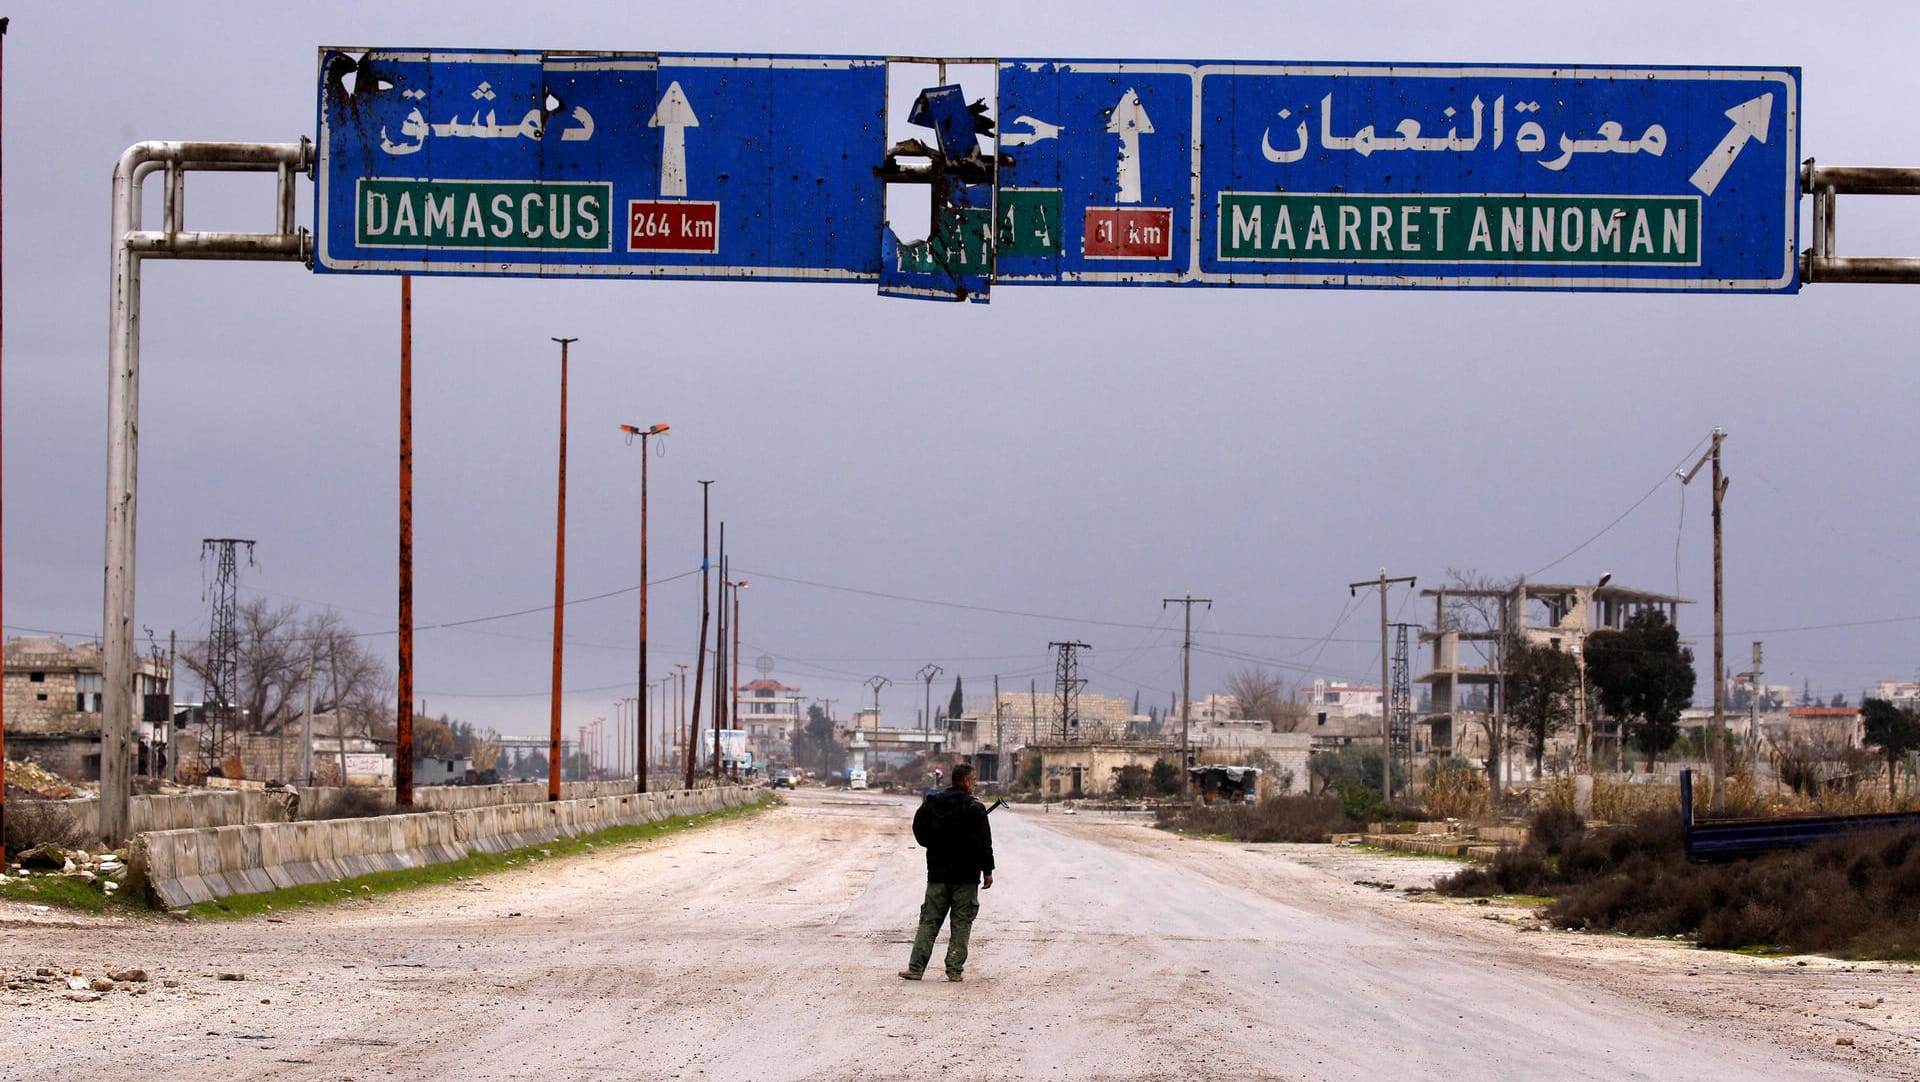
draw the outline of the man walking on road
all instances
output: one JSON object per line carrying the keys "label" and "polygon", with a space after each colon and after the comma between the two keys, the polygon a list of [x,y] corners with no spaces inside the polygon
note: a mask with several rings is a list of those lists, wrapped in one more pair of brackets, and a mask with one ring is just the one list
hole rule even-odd
{"label": "man walking on road", "polygon": [[961,981],[967,959],[971,927],[979,908],[978,890],[992,888],[994,864],[990,823],[985,806],[972,795],[977,782],[972,765],[963,762],[954,767],[950,787],[927,795],[914,817],[913,831],[916,841],[927,849],[928,882],[909,964],[898,976],[908,980],[921,980],[941,924],[951,914],[945,969],[948,981]]}

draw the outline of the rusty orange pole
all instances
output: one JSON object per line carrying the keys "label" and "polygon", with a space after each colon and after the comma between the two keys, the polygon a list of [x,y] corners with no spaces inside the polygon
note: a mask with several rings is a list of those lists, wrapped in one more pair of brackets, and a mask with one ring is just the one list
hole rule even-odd
{"label": "rusty orange pole", "polygon": [[550,714],[549,801],[559,801],[561,789],[561,742],[563,634],[564,628],[564,570],[565,558],[568,346],[578,338],[552,338],[561,345],[557,516],[555,566],[555,593],[553,610],[552,677]]}
{"label": "rusty orange pole", "polygon": [[[5,838],[5,773],[4,736],[5,724],[3,698],[0,698],[0,839]],[[7,18],[0,18],[0,54],[3,54],[3,41],[8,22]],[[3,82],[3,64],[0,64],[0,82]],[[0,852],[4,852],[4,846],[0,843]],[[0,244],[1,251],[4,244]]]}
{"label": "rusty orange pole", "polygon": [[412,504],[411,351],[411,277],[401,276],[399,497],[397,726],[394,771],[396,807],[413,806],[413,709],[414,705]]}

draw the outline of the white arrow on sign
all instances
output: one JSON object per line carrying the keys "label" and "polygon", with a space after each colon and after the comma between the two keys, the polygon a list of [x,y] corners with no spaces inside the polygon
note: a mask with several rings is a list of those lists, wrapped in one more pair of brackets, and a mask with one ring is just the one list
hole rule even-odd
{"label": "white arrow on sign", "polygon": [[1690,178],[1691,185],[1710,197],[1749,139],[1757,139],[1763,143],[1767,141],[1773,93],[1767,93],[1727,110],[1725,115],[1735,124]]}
{"label": "white arrow on sign", "polygon": [[699,126],[699,121],[678,81],[673,81],[663,95],[648,123],[649,128],[664,128],[661,162],[660,195],[672,197],[687,196],[687,174],[685,140],[685,128]]}
{"label": "white arrow on sign", "polygon": [[1119,136],[1120,144],[1117,168],[1117,186],[1116,203],[1141,203],[1141,167],[1139,153],[1139,137],[1144,134],[1152,134],[1154,130],[1149,118],[1133,88],[1129,87],[1112,112],[1105,130]]}
{"label": "white arrow on sign", "polygon": [[999,138],[1000,144],[1008,146],[1023,146],[1058,137],[1061,130],[1060,125],[1050,124],[1032,116],[1024,114],[1014,119],[1013,124],[1026,124],[1030,131],[1006,131]]}

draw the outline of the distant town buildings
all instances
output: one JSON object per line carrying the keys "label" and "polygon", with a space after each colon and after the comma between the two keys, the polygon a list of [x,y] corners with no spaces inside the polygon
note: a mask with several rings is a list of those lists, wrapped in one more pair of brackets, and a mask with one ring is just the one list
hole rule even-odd
{"label": "distant town buildings", "polygon": [[1920,682],[1883,680],[1875,682],[1873,697],[1889,701],[1895,705],[1911,709],[1920,708]]}

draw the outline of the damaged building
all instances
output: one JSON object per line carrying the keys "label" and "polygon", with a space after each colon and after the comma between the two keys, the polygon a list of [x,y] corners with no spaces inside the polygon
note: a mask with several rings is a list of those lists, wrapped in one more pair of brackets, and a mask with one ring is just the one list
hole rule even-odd
{"label": "damaged building", "polygon": [[[4,698],[7,756],[34,764],[74,781],[98,781],[101,767],[101,715],[104,686],[102,650],[98,641],[69,646],[61,637],[24,636],[8,640],[4,646]],[[133,773],[158,774],[165,768],[170,734],[172,665],[165,657],[134,655],[134,716],[129,729],[135,741]]]}
{"label": "damaged building", "polygon": [[[1420,591],[1435,602],[1434,630],[1421,630],[1419,640],[1430,648],[1429,671],[1417,679],[1430,690],[1430,708],[1414,728],[1415,750],[1438,756],[1453,755],[1484,761],[1490,753],[1490,735],[1501,707],[1501,644],[1514,634],[1530,643],[1571,653],[1584,672],[1585,638],[1594,631],[1623,629],[1633,613],[1655,608],[1677,625],[1678,606],[1693,603],[1690,599],[1614,585],[1604,576],[1594,584],[1523,583],[1503,588],[1445,587]],[[1572,736],[1562,736],[1555,746],[1570,746]]]}

